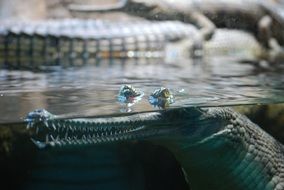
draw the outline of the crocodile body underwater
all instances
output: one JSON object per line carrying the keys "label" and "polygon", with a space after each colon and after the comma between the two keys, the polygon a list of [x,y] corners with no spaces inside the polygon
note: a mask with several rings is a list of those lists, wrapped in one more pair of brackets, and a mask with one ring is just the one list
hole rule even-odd
{"label": "crocodile body underwater", "polygon": [[32,140],[39,148],[54,147],[80,146],[83,148],[92,144],[133,140],[148,140],[152,142],[163,146],[169,149],[180,163],[184,171],[186,179],[192,189],[234,189],[238,190],[243,189],[279,190],[284,188],[284,147],[272,137],[244,116],[236,112],[229,108],[222,108],[185,108],[169,109],[150,112],[132,113],[128,113],[124,115],[110,116],[105,116],[90,118],[76,118],[68,119],[53,115],[45,110],[37,110],[29,113],[26,119],[28,123],[27,128],[32,131]]}

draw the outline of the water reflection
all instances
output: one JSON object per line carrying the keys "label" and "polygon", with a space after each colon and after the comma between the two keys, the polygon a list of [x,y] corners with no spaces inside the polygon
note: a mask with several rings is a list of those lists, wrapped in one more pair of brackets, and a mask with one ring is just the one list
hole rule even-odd
{"label": "water reflection", "polygon": [[121,85],[128,84],[142,90],[145,94],[142,100],[132,107],[132,111],[144,111],[156,109],[151,106],[148,102],[149,95],[156,89],[162,86],[166,87],[172,90],[176,100],[170,107],[191,106],[211,106],[268,103],[284,102],[284,80],[283,69],[259,71],[252,65],[235,62],[230,59],[220,58],[213,58],[207,61],[183,60],[170,63],[165,63],[156,59],[152,60],[138,62],[133,60],[123,62],[114,60],[112,65],[102,62],[97,65],[91,65],[82,67],[60,68],[56,68],[51,72],[12,71],[6,70],[0,70],[0,84],[1,88],[0,105],[6,108],[0,110],[1,117],[0,122],[7,122],[18,121],[30,111],[39,108],[44,108],[55,114],[82,115],[110,114],[119,112],[121,106],[117,100],[117,95]]}

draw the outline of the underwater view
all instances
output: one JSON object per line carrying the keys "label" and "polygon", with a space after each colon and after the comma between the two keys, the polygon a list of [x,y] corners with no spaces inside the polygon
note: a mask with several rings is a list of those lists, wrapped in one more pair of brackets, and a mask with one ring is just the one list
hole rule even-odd
{"label": "underwater view", "polygon": [[[14,7],[5,0],[0,0],[0,165],[3,186],[7,185],[11,189],[99,189],[107,190],[118,189],[128,190],[182,189],[243,189],[284,190],[284,58],[283,54],[284,32],[284,3],[280,1],[262,0],[256,1],[192,1],[148,0],[94,1],[90,0],[78,1],[27,1],[25,6],[18,0],[11,1]],[[39,9],[28,14],[26,9],[30,3]]]}

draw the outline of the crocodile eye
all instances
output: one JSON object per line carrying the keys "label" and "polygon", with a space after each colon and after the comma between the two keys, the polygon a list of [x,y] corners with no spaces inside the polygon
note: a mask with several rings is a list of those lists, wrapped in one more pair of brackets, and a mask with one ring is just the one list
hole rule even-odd
{"label": "crocodile eye", "polygon": [[161,92],[161,97],[166,98],[168,98],[170,95],[170,93],[168,89],[163,89]]}
{"label": "crocodile eye", "polygon": [[127,85],[126,84],[125,89],[133,90],[134,89],[131,85]]}
{"label": "crocodile eye", "polygon": [[165,108],[169,106],[170,104],[174,103],[174,98],[169,89],[162,87],[161,88],[156,90],[150,95],[148,100],[150,104],[154,106],[154,107]]}
{"label": "crocodile eye", "polygon": [[124,95],[125,96],[130,95],[133,91],[133,87],[129,85],[125,85],[121,87],[119,93],[120,95]]}
{"label": "crocodile eye", "polygon": [[139,101],[143,97],[144,93],[140,91],[135,89],[135,88],[130,85],[123,85],[120,89],[120,90],[118,94],[118,101],[121,103],[125,103],[130,105],[130,106]]}

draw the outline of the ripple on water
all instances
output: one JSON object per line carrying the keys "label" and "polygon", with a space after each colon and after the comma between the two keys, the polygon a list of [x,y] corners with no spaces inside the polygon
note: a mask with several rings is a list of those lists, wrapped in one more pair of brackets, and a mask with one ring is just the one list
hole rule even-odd
{"label": "ripple on water", "polygon": [[161,62],[152,64],[148,63],[138,63],[130,62],[126,64],[119,63],[110,65],[101,65],[72,68],[57,69],[51,72],[12,71],[4,70],[0,70],[0,104],[3,109],[0,110],[0,123],[18,121],[30,111],[39,108],[43,108],[55,114],[87,115],[106,114],[116,113],[126,109],[117,100],[117,95],[121,85],[128,84],[144,91],[145,95],[138,103],[131,107],[131,111],[146,111],[160,108],[151,106],[148,102],[148,97],[154,90],[163,86],[168,88],[174,93],[175,101],[170,107],[195,106],[217,106],[251,104],[264,104],[284,102],[284,79],[283,70],[279,69],[276,71],[258,70],[252,65],[237,63],[232,61],[223,59],[219,60],[213,60],[196,64],[189,60],[167,64]]}

